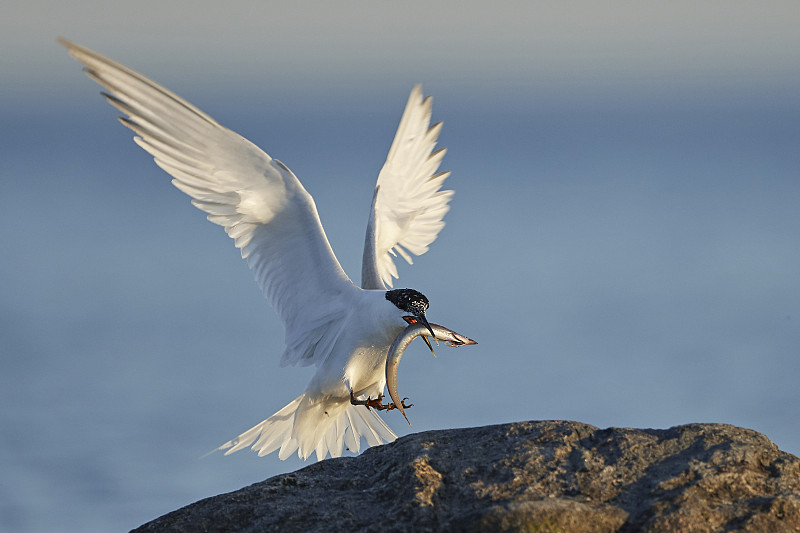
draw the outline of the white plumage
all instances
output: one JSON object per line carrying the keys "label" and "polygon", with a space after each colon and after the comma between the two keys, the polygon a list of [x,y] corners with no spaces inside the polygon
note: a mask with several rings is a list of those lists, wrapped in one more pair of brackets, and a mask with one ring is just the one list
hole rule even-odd
{"label": "white plumage", "polygon": [[362,268],[362,288],[356,287],[343,271],[328,242],[311,195],[285,165],[167,89],[128,68],[79,45],[60,39],[71,55],[84,64],[86,73],[105,89],[104,97],[126,116],[120,120],[137,134],[135,142],[154,157],[156,164],[173,177],[172,183],[192,198],[193,205],[208,213],[208,220],[223,227],[253,271],[259,286],[284,323],[286,346],[280,365],[317,365],[317,370],[305,392],[271,417],[220,447],[229,453],[250,446],[262,456],[278,449],[281,460],[296,452],[305,459],[315,452],[318,458],[341,455],[344,446],[358,453],[362,436],[370,447],[397,438],[375,411],[350,402],[351,390],[357,399],[382,394],[385,384],[384,368],[389,346],[405,325],[402,317],[411,313],[423,317],[428,299],[412,290],[422,307],[406,308],[387,292],[397,274],[393,258],[398,254],[411,264],[412,256],[424,254],[442,229],[452,191],[440,190],[449,172],[437,173],[445,150],[434,151],[441,124],[430,125],[432,99],[423,97],[420,85],[412,90],[388,156],[378,178],[368,222]]}

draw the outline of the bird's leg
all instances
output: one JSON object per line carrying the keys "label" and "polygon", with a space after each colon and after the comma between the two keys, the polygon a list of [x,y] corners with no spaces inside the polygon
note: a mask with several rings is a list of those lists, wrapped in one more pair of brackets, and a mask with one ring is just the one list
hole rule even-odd
{"label": "bird's leg", "polygon": [[350,393],[350,403],[353,405],[366,405],[366,401],[364,400],[357,400],[354,395],[354,394],[351,388]]}
{"label": "bird's leg", "polygon": [[[353,405],[362,405],[379,411],[396,409],[398,408],[394,403],[382,404],[383,394],[379,394],[376,399],[368,398],[365,400],[360,400],[356,399],[351,389],[350,394],[350,403]],[[404,398],[401,402],[402,407],[405,409],[410,408],[413,404],[406,405],[405,401],[409,398]]]}
{"label": "bird's leg", "polygon": [[361,405],[378,410],[385,410],[389,407],[381,403],[383,396],[384,395],[380,394],[374,399],[368,397],[366,400],[360,400],[356,399],[352,390],[350,392],[350,403],[353,405]]}

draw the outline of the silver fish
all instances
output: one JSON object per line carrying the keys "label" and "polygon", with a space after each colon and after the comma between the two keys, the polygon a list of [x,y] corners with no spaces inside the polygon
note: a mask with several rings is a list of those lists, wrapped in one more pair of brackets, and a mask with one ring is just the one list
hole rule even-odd
{"label": "silver fish", "polygon": [[[388,390],[396,408],[401,412],[411,427],[410,422],[406,415],[403,403],[400,399],[397,389],[397,376],[399,363],[405,350],[416,337],[421,336],[427,341],[426,337],[430,332],[426,326],[418,322],[412,322],[397,336],[389,350],[386,363],[386,381]],[[466,345],[477,344],[477,342],[440,325],[431,323],[430,326],[434,333],[437,341],[444,341],[447,346],[456,347]]]}

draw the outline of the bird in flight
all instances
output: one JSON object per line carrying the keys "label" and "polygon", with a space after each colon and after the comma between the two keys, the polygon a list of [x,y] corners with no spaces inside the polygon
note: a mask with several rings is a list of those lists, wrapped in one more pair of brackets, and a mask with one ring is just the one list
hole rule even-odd
{"label": "bird in flight", "polygon": [[318,367],[305,391],[275,414],[219,448],[228,454],[249,446],[261,456],[277,450],[281,460],[296,452],[305,460],[315,452],[318,459],[340,456],[345,448],[359,453],[362,436],[370,447],[397,439],[375,410],[396,407],[380,403],[386,382],[385,367],[389,348],[410,320],[419,322],[435,337],[425,317],[430,301],[414,289],[392,289],[393,279],[399,276],[393,259],[398,255],[412,264],[412,255],[423,255],[441,231],[453,192],[441,189],[450,172],[438,172],[445,150],[435,148],[442,123],[430,125],[432,98],[424,98],[420,85],[413,87],[385,162],[379,173],[369,214],[362,265],[361,287],[356,286],[343,271],[326,237],[313,199],[289,168],[179,96],[133,70],[77,44],[58,39],[83,66],[87,75],[104,88],[105,99],[124,114],[119,121],[135,132],[135,142],[154,157],[156,164],[168,173],[176,187],[191,197],[192,204],[206,212],[210,221],[222,226],[251,268],[260,288],[284,324],[286,345],[280,364]]}

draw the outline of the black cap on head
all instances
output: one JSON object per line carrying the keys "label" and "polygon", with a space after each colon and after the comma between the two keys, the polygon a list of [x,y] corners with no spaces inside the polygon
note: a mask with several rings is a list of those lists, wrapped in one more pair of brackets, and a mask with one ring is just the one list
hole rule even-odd
{"label": "black cap on head", "polygon": [[[386,299],[392,303],[400,310],[410,313],[415,317],[430,331],[431,335],[435,338],[435,335],[426,318],[425,314],[429,306],[429,301],[423,294],[413,289],[395,289],[387,291],[385,294]],[[425,341],[431,349],[430,342]]]}
{"label": "black cap on head", "polygon": [[406,288],[404,289],[395,289],[386,291],[385,298],[401,310],[416,315],[420,314],[424,315],[429,306],[429,300],[421,293],[413,289]]}

